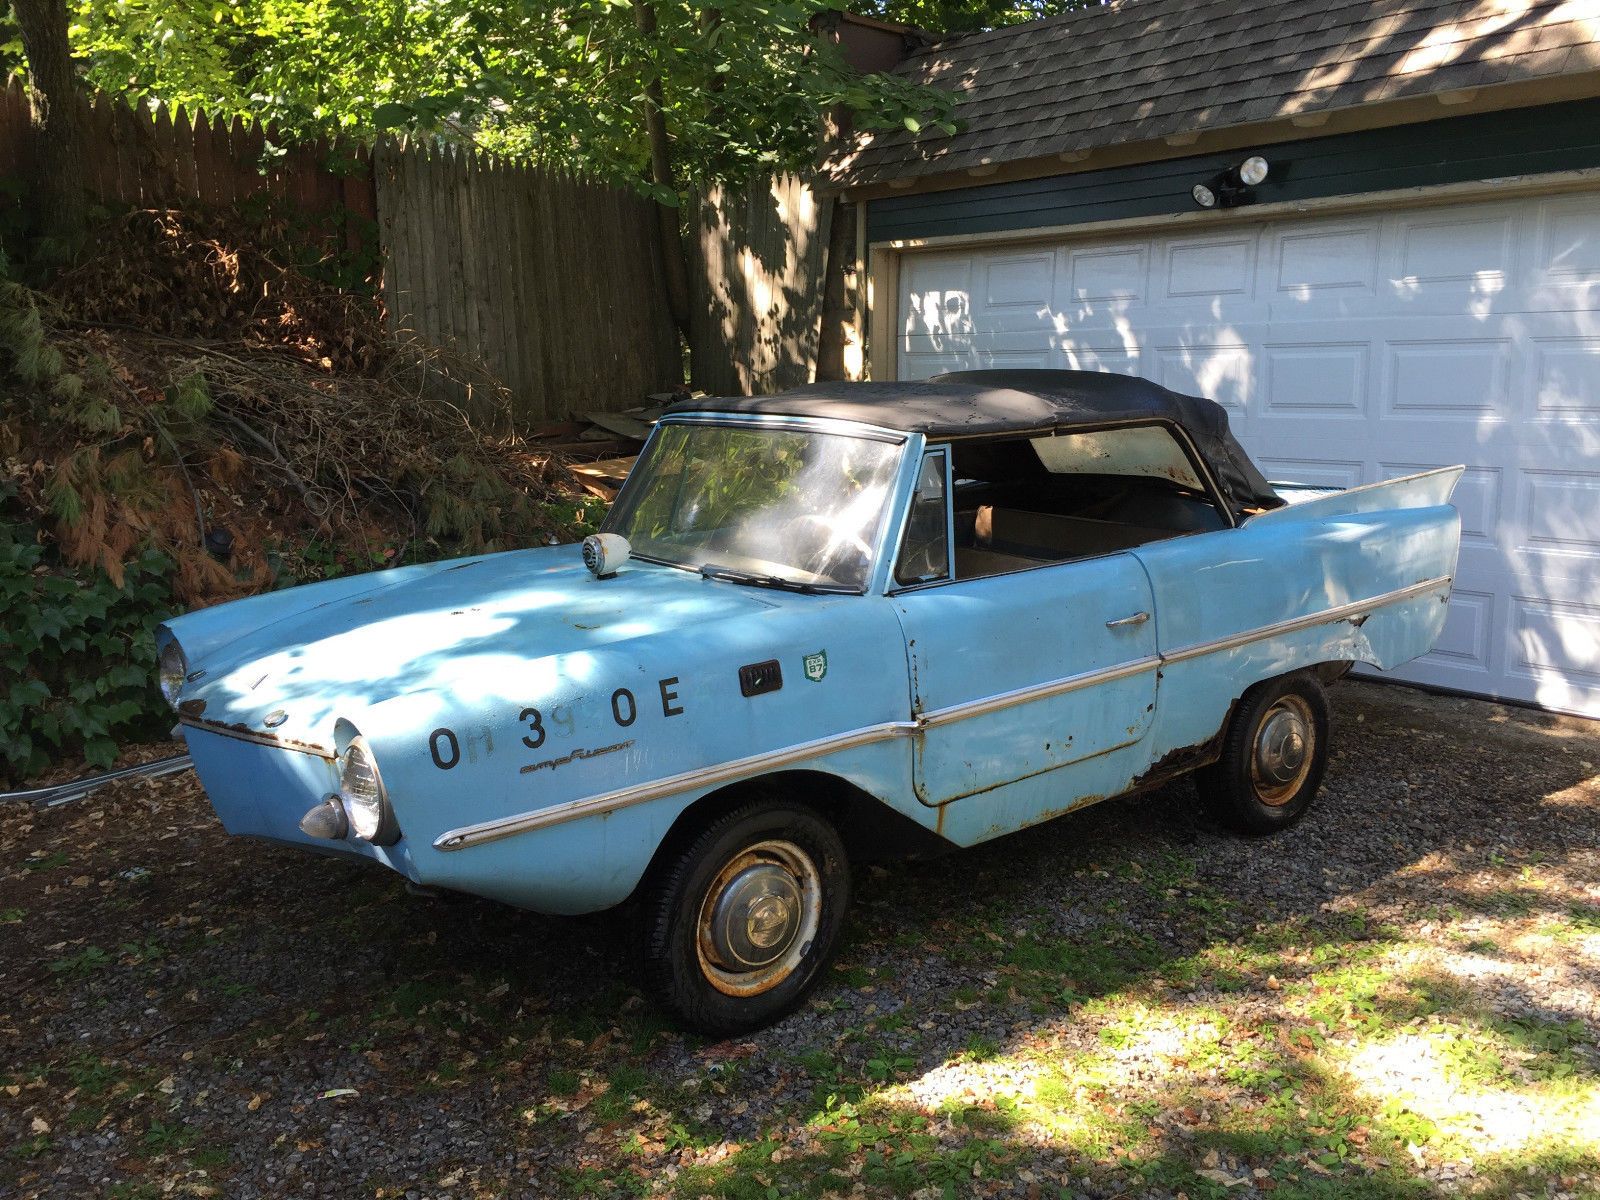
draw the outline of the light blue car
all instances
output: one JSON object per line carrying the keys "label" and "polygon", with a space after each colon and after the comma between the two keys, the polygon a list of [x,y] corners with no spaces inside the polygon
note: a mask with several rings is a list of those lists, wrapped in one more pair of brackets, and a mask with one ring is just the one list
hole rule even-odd
{"label": "light blue car", "polygon": [[1462,469],[1451,467],[1346,491],[1269,486],[1230,435],[1221,407],[1132,378],[1072,371],[956,373],[917,383],[817,385],[772,397],[695,400],[668,410],[599,533],[584,543],[408,567],[246,599],[172,619],[160,631],[161,677],[205,787],[228,832],[376,859],[423,886],[457,889],[547,913],[583,913],[634,901],[650,986],[686,1023],[715,1034],[751,1030],[793,1009],[819,978],[846,918],[852,856],[966,846],[1194,771],[1201,798],[1221,822],[1250,835],[1288,827],[1308,811],[1328,760],[1327,684],[1358,662],[1389,668],[1428,652],[1441,630],[1457,558],[1460,522],[1448,499]]}

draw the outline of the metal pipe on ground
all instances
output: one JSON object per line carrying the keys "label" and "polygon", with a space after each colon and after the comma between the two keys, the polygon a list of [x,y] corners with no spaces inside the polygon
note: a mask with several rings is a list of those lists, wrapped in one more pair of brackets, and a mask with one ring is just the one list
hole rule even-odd
{"label": "metal pipe on ground", "polygon": [[104,785],[118,780],[137,777],[157,778],[192,768],[192,760],[189,754],[184,753],[116,770],[70,782],[37,789],[0,793],[0,804],[11,802],[27,803],[42,809],[54,808],[83,798]]}

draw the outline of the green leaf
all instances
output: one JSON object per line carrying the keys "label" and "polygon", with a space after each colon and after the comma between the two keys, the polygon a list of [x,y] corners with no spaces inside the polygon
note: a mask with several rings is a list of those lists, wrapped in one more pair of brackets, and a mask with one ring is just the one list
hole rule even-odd
{"label": "green leaf", "polygon": [[40,704],[51,697],[50,689],[41,680],[29,679],[14,683],[10,689],[7,702],[11,708],[17,709]]}
{"label": "green leaf", "polygon": [[415,115],[410,105],[394,102],[390,102],[378,106],[373,112],[373,125],[380,130],[401,128],[411,124]]}

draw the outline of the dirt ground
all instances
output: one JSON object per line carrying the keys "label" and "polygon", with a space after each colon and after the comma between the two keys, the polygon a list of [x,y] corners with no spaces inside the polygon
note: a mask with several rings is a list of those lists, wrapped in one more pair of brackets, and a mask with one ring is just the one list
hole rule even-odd
{"label": "dirt ground", "polygon": [[421,897],[381,869],[225,837],[191,774],[115,785],[59,811],[0,810],[0,1196],[84,1196],[953,1196],[1600,1196],[1600,725],[1366,683],[1335,688],[1334,757],[1318,807],[1297,829],[1264,841],[1239,841],[1207,823],[1186,784],[1099,807],[960,855],[861,871],[846,948],[810,1006],[756,1038],[716,1044],[677,1032],[637,991],[626,918],[544,919],[464,897]]}

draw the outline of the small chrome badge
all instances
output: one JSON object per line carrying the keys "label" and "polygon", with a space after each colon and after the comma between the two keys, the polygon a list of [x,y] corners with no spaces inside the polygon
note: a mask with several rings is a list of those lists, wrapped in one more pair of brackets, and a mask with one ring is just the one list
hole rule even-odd
{"label": "small chrome badge", "polygon": [[287,711],[279,709],[268,714],[263,721],[263,725],[267,728],[275,728],[282,725],[288,718]]}

